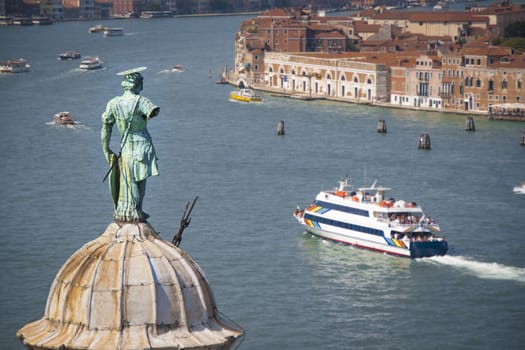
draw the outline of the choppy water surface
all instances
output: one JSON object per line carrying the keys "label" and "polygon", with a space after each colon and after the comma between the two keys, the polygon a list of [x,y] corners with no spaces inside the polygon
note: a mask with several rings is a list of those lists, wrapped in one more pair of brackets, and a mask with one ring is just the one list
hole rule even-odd
{"label": "choppy water surface", "polygon": [[[49,27],[0,27],[0,60],[24,57],[33,65],[31,73],[0,76],[2,130],[1,205],[3,239],[0,243],[1,283],[0,349],[22,349],[14,333],[24,324],[42,316],[51,281],[67,258],[84,244],[98,236],[111,221],[112,204],[102,179],[107,168],[99,145],[100,116],[108,99],[120,93],[118,71],[146,65],[144,94],[161,107],[161,115],[148,124],[160,159],[161,176],[149,180],[145,208],[151,215],[151,223],[166,240],[172,238],[186,202],[199,194],[190,225],[181,244],[203,268],[214,290],[219,309],[247,330],[241,349],[334,349],[367,348],[415,349],[520,349],[525,343],[525,256],[524,252],[525,196],[512,193],[512,188],[525,179],[525,148],[519,145],[523,124],[475,119],[477,132],[464,132],[464,116],[384,109],[345,104],[295,101],[264,95],[265,102],[257,106],[228,102],[230,87],[213,83],[225,64],[233,65],[234,34],[244,17],[215,17],[119,21],[127,35],[109,38],[87,32],[92,22],[57,23]],[[310,237],[293,221],[293,208],[308,205],[319,190],[333,187],[348,173],[356,185],[371,184],[376,177],[381,185],[394,188],[392,196],[416,201],[439,222],[449,242],[450,256],[412,261],[342,246]],[[78,49],[84,56],[98,55],[106,68],[87,72],[78,70],[78,61],[57,61],[58,52]],[[50,124],[54,113],[68,109],[80,124],[66,128]],[[429,132],[433,150],[417,150],[418,135]],[[389,133],[377,134],[377,120],[385,118]],[[285,120],[285,137],[275,136],[278,120]],[[174,64],[183,64],[185,72],[171,73]]]}

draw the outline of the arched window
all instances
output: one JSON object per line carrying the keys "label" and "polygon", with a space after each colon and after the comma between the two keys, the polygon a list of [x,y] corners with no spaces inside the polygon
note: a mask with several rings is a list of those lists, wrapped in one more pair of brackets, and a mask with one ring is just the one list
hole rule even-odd
{"label": "arched window", "polygon": [[341,79],[339,80],[344,81],[346,80],[346,79],[344,75],[341,75]]}
{"label": "arched window", "polygon": [[507,89],[507,81],[505,80],[504,79],[501,83],[501,88],[503,89]]}
{"label": "arched window", "polygon": [[284,74],[284,70],[282,67],[280,70],[280,74]]}
{"label": "arched window", "polygon": [[477,88],[481,87],[481,80],[478,78],[477,77],[476,83],[476,87],[479,87]]}
{"label": "arched window", "polygon": [[292,68],[291,74],[294,75],[296,74],[295,70],[293,69]]}
{"label": "arched window", "polygon": [[354,77],[354,81],[353,79],[354,83],[358,83],[358,78],[356,77]]}
{"label": "arched window", "polygon": [[368,79],[367,80],[367,84],[372,84],[372,80],[370,78]]}
{"label": "arched window", "polygon": [[269,72],[272,73],[273,71],[273,69],[270,65],[269,70]]}
{"label": "arched window", "polygon": [[328,73],[326,77],[327,80],[331,80],[331,75]]}

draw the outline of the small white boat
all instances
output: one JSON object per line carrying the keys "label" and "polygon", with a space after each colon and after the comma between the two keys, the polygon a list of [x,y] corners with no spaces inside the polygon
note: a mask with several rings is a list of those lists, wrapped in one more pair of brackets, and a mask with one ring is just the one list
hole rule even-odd
{"label": "small white boat", "polygon": [[184,70],[183,66],[181,64],[177,64],[172,68],[172,72],[183,72]]}
{"label": "small white boat", "polygon": [[433,7],[433,11],[439,11],[448,10],[449,8],[448,4],[446,2],[442,2],[440,1]]}
{"label": "small white boat", "polygon": [[20,59],[13,60],[9,60],[4,62],[0,62],[0,72],[5,73],[17,73],[26,72],[30,70],[30,66],[25,59],[20,58]]}
{"label": "small white boat", "polygon": [[53,22],[51,18],[46,16],[40,16],[38,17],[32,17],[32,23],[36,25],[48,25],[53,24]]}
{"label": "small white boat", "polygon": [[98,57],[89,57],[82,60],[79,67],[81,69],[90,70],[102,68],[102,63],[99,59]]}
{"label": "small white boat", "polygon": [[256,93],[256,92],[251,89],[250,89],[245,88],[230,92],[229,96],[231,100],[243,102],[262,102],[262,97]]}
{"label": "small white boat", "polygon": [[123,28],[114,28],[106,27],[103,32],[103,34],[105,37],[122,36],[124,35],[124,31]]}
{"label": "small white boat", "polygon": [[102,25],[98,24],[98,25],[89,28],[89,32],[94,33],[103,32],[105,29],[106,28]]}
{"label": "small white boat", "polygon": [[520,182],[522,183],[518,186],[516,186],[513,188],[513,192],[519,194],[525,194],[525,182]]}
{"label": "small white boat", "polygon": [[438,224],[431,218],[426,216],[416,203],[400,200],[386,199],[385,193],[391,189],[382,187],[375,187],[375,183],[369,187],[359,188],[354,192],[346,178],[339,182],[339,188],[332,190],[319,192],[312,204],[304,209],[297,208],[294,212],[294,216],[308,233],[326,239],[341,243],[397,256],[413,258],[427,257],[446,254],[448,247],[447,241],[442,237],[437,235],[440,230]]}
{"label": "small white boat", "polygon": [[81,54],[79,52],[75,51],[66,51],[64,52],[59,54],[58,59],[61,60],[68,60],[77,59],[81,58]]}
{"label": "small white boat", "polygon": [[60,112],[54,115],[54,120],[55,124],[60,125],[72,125],[75,123],[70,113],[71,112],[64,111],[62,112]]}

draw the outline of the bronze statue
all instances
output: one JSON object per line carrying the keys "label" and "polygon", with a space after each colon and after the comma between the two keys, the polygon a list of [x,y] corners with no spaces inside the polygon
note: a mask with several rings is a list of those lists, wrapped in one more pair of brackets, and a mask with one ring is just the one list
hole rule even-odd
{"label": "bronze statue", "polygon": [[[141,67],[118,73],[123,79],[121,85],[124,90],[123,95],[112,98],[107,104],[105,111],[102,115],[102,121],[101,138],[104,155],[111,167],[108,173],[110,180],[109,184],[115,207],[114,217],[115,221],[132,222],[144,222],[150,216],[142,210],[142,204],[145,193],[147,177],[158,175],[157,158],[150,134],[147,129],[147,121],[158,115],[160,108],[152,103],[148,98],[138,95],[143,88],[143,78],[140,73],[146,67]],[[112,128],[116,122],[121,136],[120,145],[120,152],[117,157],[110,149],[110,143]]]}

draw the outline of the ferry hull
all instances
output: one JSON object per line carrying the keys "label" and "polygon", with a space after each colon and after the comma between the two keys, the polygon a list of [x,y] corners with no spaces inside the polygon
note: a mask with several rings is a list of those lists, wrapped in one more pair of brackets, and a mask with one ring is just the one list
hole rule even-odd
{"label": "ferry hull", "polygon": [[347,234],[344,235],[304,225],[306,231],[311,234],[318,237],[332,241],[365,249],[383,253],[395,256],[411,258],[421,258],[439,255],[445,255],[448,249],[447,241],[423,242],[412,242],[410,248],[403,248],[389,245],[367,240]]}
{"label": "ferry hull", "polygon": [[410,249],[412,258],[418,258],[429,257],[439,255],[437,256],[445,255],[448,250],[448,243],[445,241],[435,241],[431,242],[412,242]]}

